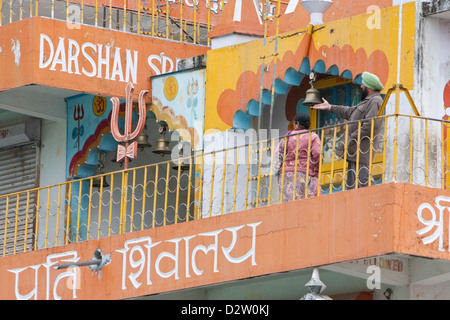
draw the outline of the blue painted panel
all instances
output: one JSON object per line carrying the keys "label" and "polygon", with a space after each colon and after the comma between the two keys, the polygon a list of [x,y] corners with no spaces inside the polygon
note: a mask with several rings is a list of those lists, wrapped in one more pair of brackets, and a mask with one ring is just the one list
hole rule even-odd
{"label": "blue painted panel", "polygon": [[241,110],[238,110],[235,114],[233,120],[233,127],[237,129],[249,130],[251,124],[251,120],[252,116],[248,114],[247,114]]}
{"label": "blue painted panel", "polygon": [[[259,110],[260,106],[260,103],[257,101],[253,99],[252,99],[248,102],[247,107],[247,113],[252,116],[259,116],[260,114]],[[263,108],[263,106],[260,107]],[[261,111],[262,113],[262,110]]]}
{"label": "blue painted panel", "polygon": [[352,72],[349,70],[344,70],[341,75],[340,77],[346,79],[353,79]]}
{"label": "blue painted panel", "polygon": [[313,70],[314,71],[318,73],[326,73],[326,69],[325,64],[323,60],[318,60],[315,64]]}
{"label": "blue painted panel", "polygon": [[310,62],[308,58],[304,58],[300,67],[299,73],[306,75],[309,75],[311,71]]}
{"label": "blue painted panel", "polygon": [[287,84],[295,86],[299,86],[303,78],[303,75],[302,75],[293,68],[289,68],[285,73],[284,80]]}

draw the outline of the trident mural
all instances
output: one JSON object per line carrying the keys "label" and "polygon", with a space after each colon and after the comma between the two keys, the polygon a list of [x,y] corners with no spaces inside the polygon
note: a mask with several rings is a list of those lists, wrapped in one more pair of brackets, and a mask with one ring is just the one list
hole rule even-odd
{"label": "trident mural", "polygon": [[126,88],[125,124],[124,132],[123,136],[119,131],[118,120],[119,120],[120,102],[119,98],[115,97],[111,98],[113,106],[111,117],[111,132],[115,140],[119,142],[125,142],[125,146],[119,144],[117,150],[117,162],[124,161],[124,169],[128,169],[129,159],[135,159],[137,156],[137,142],[135,141],[131,143],[130,142],[140,135],[144,129],[146,118],[145,98],[148,92],[149,91],[143,90],[139,93],[138,107],[138,122],[134,131],[132,133],[132,114],[133,110],[132,105],[132,94],[134,90],[133,83],[129,82]]}

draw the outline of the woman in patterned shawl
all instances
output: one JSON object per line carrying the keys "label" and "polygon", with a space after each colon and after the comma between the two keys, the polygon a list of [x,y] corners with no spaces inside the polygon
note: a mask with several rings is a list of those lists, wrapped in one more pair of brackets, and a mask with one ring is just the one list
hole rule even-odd
{"label": "woman in patterned shawl", "polygon": [[276,150],[279,156],[280,161],[278,178],[283,202],[300,199],[308,198],[316,195],[318,186],[318,174],[320,155],[320,138],[316,133],[308,131],[310,124],[310,119],[309,115],[301,113],[294,118],[294,130],[291,131],[289,136],[282,138]]}

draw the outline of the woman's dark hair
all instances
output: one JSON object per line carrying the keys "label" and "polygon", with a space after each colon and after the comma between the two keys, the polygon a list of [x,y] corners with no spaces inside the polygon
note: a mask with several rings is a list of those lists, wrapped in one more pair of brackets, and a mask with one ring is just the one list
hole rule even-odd
{"label": "woman's dark hair", "polygon": [[297,122],[299,123],[300,128],[305,129],[309,129],[311,122],[310,123],[310,118],[308,114],[301,113],[297,115],[294,120],[294,123]]}

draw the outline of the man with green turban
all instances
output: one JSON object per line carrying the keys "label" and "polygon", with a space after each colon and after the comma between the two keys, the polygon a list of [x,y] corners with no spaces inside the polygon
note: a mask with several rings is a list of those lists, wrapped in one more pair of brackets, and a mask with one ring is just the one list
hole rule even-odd
{"label": "man with green turban", "polygon": [[[377,76],[367,71],[362,74],[361,97],[361,102],[357,105],[353,107],[332,105],[322,98],[324,102],[313,106],[314,109],[331,111],[342,118],[351,121],[348,126],[347,149],[347,163],[348,161],[346,184],[348,189],[352,189],[356,187],[364,187],[368,185],[369,177],[370,149],[372,147],[372,160],[377,150],[379,135],[382,125],[382,119],[363,121],[359,130],[359,120],[370,119],[376,117],[383,101],[380,92],[385,88]],[[344,158],[344,148],[337,147],[336,154]],[[359,138],[359,157],[357,151]],[[374,126],[372,134],[372,122]]]}

